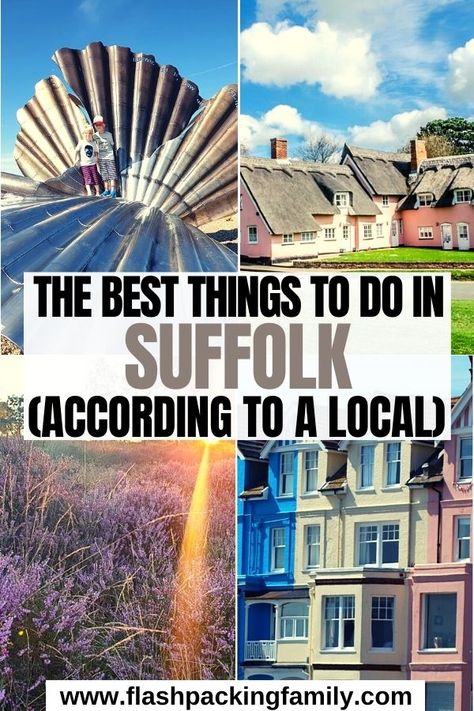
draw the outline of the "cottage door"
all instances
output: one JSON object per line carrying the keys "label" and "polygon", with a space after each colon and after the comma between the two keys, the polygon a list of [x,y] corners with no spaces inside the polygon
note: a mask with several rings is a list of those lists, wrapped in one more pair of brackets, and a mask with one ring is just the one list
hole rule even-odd
{"label": "cottage door", "polygon": [[458,223],[457,228],[458,248],[462,251],[466,251],[470,249],[469,227],[468,224],[462,223]]}
{"label": "cottage door", "polygon": [[398,247],[399,245],[399,225],[398,221],[394,219],[393,221],[392,219],[391,232],[391,246],[394,247]]}
{"label": "cottage door", "polygon": [[453,248],[452,239],[452,225],[448,223],[440,225],[441,233],[441,240],[443,249],[450,250]]}

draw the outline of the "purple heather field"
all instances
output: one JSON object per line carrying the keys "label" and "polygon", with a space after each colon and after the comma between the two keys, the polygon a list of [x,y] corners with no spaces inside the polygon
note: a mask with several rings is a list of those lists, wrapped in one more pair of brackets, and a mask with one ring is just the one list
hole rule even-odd
{"label": "purple heather field", "polygon": [[[176,571],[187,515],[204,444],[188,442],[114,443],[27,443],[17,438],[0,438],[0,698],[12,711],[29,710],[39,711],[45,708],[44,679],[164,679],[176,663],[173,655],[187,653],[173,647],[170,631],[180,611],[173,608],[177,585]],[[231,445],[212,446],[209,470],[209,509],[203,611],[188,605],[184,616],[200,615],[200,620],[180,619],[179,623],[202,630],[198,650],[186,664],[191,678],[214,679],[234,678],[234,451]]]}

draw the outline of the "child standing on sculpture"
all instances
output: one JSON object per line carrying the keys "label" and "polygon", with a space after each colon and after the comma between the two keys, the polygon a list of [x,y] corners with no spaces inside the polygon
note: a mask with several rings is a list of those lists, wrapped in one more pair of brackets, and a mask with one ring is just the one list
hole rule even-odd
{"label": "child standing on sculpture", "polygon": [[100,177],[97,170],[98,148],[93,136],[93,127],[89,125],[84,127],[82,134],[83,138],[78,143],[75,149],[76,159],[78,160],[80,169],[84,182],[86,190],[88,196],[99,195],[100,191]]}
{"label": "child standing on sculpture", "polygon": [[111,133],[105,130],[106,126],[102,115],[96,115],[93,120],[95,131],[94,138],[98,146],[98,154],[99,170],[106,190],[101,195],[115,198],[117,194],[116,190],[117,186],[117,175],[114,150],[114,141]]}

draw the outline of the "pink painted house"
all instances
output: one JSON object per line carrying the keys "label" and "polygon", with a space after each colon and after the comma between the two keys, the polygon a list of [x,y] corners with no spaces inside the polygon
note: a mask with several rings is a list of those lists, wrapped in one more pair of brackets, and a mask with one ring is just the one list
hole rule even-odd
{"label": "pink painted house", "polygon": [[287,159],[285,139],[272,139],[272,159],[242,157],[241,162],[241,237],[240,244],[241,256],[247,259],[270,263],[285,262],[368,248],[373,246],[386,247],[390,245],[390,229],[382,220],[382,212],[359,183],[350,167],[344,165],[314,163]]}
{"label": "pink painted house", "polygon": [[466,251],[474,248],[474,154],[427,159],[424,142],[416,140],[411,142],[412,150],[411,169],[408,195],[400,201],[396,215],[403,225],[403,244],[407,246],[421,246],[442,248],[448,250],[456,249]]}
{"label": "pink painted house", "polygon": [[471,707],[472,679],[472,654],[471,643],[472,621],[472,564],[471,535],[472,499],[472,384],[455,405],[452,412],[452,438],[441,451],[422,466],[408,482],[416,495],[416,488],[429,488],[428,513],[429,517],[428,564],[414,566],[408,571],[411,617],[411,651],[409,663],[410,679],[426,680],[426,711],[469,711]]}
{"label": "pink painted house", "polygon": [[291,160],[287,157],[287,140],[276,138],[271,140],[271,159],[243,157],[241,161],[241,227],[240,250],[243,259],[268,263],[289,262],[345,252],[402,246],[431,247],[465,250],[474,249],[474,155],[468,155],[427,159],[424,141],[411,141],[411,153],[392,153],[345,145],[342,152],[340,165]]}
{"label": "pink painted house", "polygon": [[397,247],[403,243],[403,222],[397,211],[398,203],[407,196],[409,191],[408,179],[411,169],[411,156],[407,153],[397,153],[368,149],[345,144],[341,157],[341,163],[350,167],[357,179],[380,210],[380,214],[377,218],[377,223],[382,223],[384,232],[390,235],[388,246]]}

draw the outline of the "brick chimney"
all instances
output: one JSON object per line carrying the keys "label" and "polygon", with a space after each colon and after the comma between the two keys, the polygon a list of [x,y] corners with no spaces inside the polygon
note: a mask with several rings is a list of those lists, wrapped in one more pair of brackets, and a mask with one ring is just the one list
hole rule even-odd
{"label": "brick chimney", "polygon": [[271,159],[287,159],[287,140],[282,138],[270,138],[271,150]]}
{"label": "brick chimney", "polygon": [[418,172],[418,170],[422,161],[427,159],[426,145],[424,140],[417,139],[413,139],[410,143],[411,153],[411,172]]}

